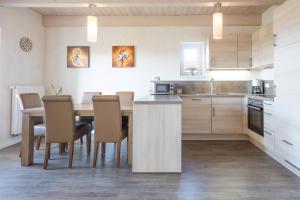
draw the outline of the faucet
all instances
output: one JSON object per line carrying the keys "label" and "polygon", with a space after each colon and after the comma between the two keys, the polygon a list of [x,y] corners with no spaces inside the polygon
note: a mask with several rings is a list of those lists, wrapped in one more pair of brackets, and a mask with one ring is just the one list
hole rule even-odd
{"label": "faucet", "polygon": [[214,80],[215,79],[211,78],[210,83],[210,94],[214,94],[215,84]]}

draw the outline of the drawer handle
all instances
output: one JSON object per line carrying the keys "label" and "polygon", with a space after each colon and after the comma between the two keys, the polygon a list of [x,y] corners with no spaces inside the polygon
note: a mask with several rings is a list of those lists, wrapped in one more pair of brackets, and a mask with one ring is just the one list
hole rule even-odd
{"label": "drawer handle", "polygon": [[264,131],[264,133],[268,133],[267,134],[272,136],[273,134],[267,131]]}
{"label": "drawer handle", "polygon": [[266,103],[264,102],[265,105],[270,105],[270,106],[274,104],[268,103]]}
{"label": "drawer handle", "polygon": [[296,166],[292,163],[287,160],[284,160],[284,161],[296,169],[300,171],[300,168]]}
{"label": "drawer handle", "polygon": [[201,101],[203,99],[197,98],[192,98],[193,101]]}
{"label": "drawer handle", "polygon": [[272,115],[271,113],[264,112],[265,115],[273,116]]}
{"label": "drawer handle", "polygon": [[215,117],[215,107],[213,107],[213,117]]}
{"label": "drawer handle", "polygon": [[283,142],[291,146],[292,146],[294,145],[290,142],[286,140],[282,139],[282,143]]}

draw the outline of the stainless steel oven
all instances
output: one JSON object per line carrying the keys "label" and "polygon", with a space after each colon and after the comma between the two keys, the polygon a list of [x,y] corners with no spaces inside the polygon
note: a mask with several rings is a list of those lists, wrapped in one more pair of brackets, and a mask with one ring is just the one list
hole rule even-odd
{"label": "stainless steel oven", "polygon": [[264,119],[263,104],[263,100],[260,99],[248,98],[248,128],[253,131],[262,136],[264,136]]}

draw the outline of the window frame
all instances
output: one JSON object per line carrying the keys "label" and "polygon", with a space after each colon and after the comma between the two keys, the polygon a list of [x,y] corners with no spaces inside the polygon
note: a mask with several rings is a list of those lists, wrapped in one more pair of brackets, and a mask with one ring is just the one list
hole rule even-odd
{"label": "window frame", "polygon": [[[184,42],[180,43],[180,77],[188,77],[192,78],[197,77],[204,77],[205,67],[205,53],[206,55],[205,48],[205,42],[201,42]],[[200,67],[194,75],[191,74],[191,72],[187,72],[184,68],[184,50],[187,49],[189,48],[187,47],[195,47],[200,50]]]}

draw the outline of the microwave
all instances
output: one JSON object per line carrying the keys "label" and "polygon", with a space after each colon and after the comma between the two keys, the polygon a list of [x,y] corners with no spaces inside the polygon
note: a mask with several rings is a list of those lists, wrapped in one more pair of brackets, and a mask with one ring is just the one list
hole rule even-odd
{"label": "microwave", "polygon": [[174,84],[172,83],[163,83],[157,82],[159,83],[155,83],[155,94],[167,95],[172,94],[173,94],[173,92]]}

